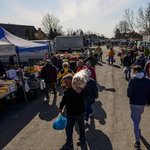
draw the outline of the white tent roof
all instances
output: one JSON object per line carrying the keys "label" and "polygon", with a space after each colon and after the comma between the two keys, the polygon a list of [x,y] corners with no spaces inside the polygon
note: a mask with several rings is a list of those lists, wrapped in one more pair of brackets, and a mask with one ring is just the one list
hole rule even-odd
{"label": "white tent roof", "polygon": [[15,47],[13,44],[4,42],[2,41],[0,41],[0,56],[13,55],[15,55],[16,54]]}

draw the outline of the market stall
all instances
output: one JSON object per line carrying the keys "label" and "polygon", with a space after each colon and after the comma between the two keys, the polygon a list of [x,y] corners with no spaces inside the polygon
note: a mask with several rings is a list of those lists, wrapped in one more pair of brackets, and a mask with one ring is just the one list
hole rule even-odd
{"label": "market stall", "polygon": [[[2,28],[0,28],[0,41],[5,42],[9,44],[10,42],[12,45],[12,42],[15,46],[15,51],[18,57],[18,68],[20,68],[19,65],[20,67],[19,61],[20,63],[19,53],[25,52],[36,51],[41,50],[48,49],[48,45],[44,44],[40,44],[25,40],[13,35],[4,29]],[[24,93],[25,101],[26,99],[26,104],[28,105],[27,99],[25,91],[25,84],[23,80],[21,69],[19,69],[19,72],[22,85]]]}
{"label": "market stall", "polygon": [[86,55],[85,54],[74,51],[72,54],[64,53],[66,54],[60,54],[60,56],[63,61],[64,62],[68,62],[69,64],[70,69],[73,70],[75,70],[73,69],[77,66],[77,62],[80,60],[82,60],[86,58]]}

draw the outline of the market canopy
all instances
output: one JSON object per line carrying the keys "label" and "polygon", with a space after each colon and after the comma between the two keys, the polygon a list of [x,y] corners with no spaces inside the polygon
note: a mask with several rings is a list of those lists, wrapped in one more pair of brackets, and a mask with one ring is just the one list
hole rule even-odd
{"label": "market canopy", "polygon": [[17,53],[32,51],[34,51],[48,49],[48,45],[46,44],[41,44],[32,42],[18,37],[10,33],[1,27],[0,28],[0,41],[7,42],[5,43],[10,43],[15,45],[15,49]]}
{"label": "market canopy", "polygon": [[1,41],[0,42],[0,56],[4,56],[9,55],[10,56],[11,55],[15,55],[16,53],[14,44],[8,43]]}

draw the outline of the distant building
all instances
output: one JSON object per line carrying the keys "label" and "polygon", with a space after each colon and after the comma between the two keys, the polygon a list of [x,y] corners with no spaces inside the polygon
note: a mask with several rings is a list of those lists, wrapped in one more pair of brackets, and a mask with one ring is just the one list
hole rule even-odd
{"label": "distant building", "polygon": [[142,35],[139,34],[135,32],[132,32],[125,35],[125,37],[126,39],[134,41],[141,41],[142,39]]}
{"label": "distant building", "polygon": [[0,23],[0,27],[4,28],[6,30],[14,35],[15,35],[21,38],[25,39],[25,32],[26,28],[29,28],[31,32],[33,30],[35,34],[36,39],[39,40],[48,40],[48,38],[44,32],[39,29],[37,31],[36,28],[34,26],[24,25],[9,24],[4,24]]}

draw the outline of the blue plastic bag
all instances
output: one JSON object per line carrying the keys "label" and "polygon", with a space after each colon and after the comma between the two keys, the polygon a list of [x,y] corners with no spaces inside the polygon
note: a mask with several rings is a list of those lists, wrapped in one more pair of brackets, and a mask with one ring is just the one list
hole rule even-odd
{"label": "blue plastic bag", "polygon": [[53,128],[56,130],[63,130],[66,126],[67,119],[63,117],[62,116],[61,114],[58,119],[54,121],[56,122],[53,123]]}

